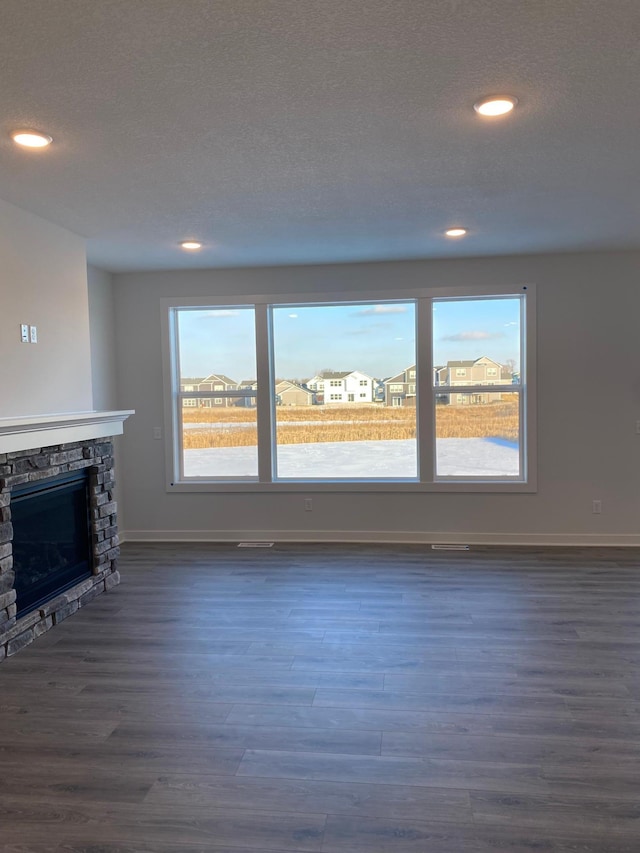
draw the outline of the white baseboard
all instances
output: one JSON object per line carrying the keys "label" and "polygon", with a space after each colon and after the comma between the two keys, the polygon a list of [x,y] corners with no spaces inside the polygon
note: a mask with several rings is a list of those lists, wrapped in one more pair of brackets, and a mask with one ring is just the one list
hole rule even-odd
{"label": "white baseboard", "polygon": [[525,546],[640,547],[640,534],[566,533],[476,533],[466,532],[450,533],[410,531],[308,531],[274,530],[253,531],[241,530],[126,530],[120,532],[120,542],[191,542],[236,543],[242,541],[264,541],[302,543],[321,543],[444,544],[497,545]]}

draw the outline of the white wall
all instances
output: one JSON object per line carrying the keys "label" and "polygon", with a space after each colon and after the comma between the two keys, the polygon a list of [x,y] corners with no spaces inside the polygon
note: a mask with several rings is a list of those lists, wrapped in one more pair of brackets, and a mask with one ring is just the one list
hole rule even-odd
{"label": "white wall", "polygon": [[113,279],[110,273],[88,265],[87,270],[92,382],[93,394],[93,408],[97,410],[115,410],[117,397],[116,383],[115,330],[115,309]]}
{"label": "white wall", "polygon": [[[124,433],[121,484],[127,509],[126,534],[129,538],[239,538],[245,536],[309,539],[378,539],[420,541],[615,543],[640,544],[640,435],[635,435],[635,423],[640,417],[640,360],[637,353],[640,321],[640,253],[595,253],[591,254],[325,266],[128,274],[115,276],[119,406],[138,410]],[[535,282],[538,289],[538,492],[534,494],[360,494],[316,493],[313,512],[304,512],[302,494],[167,494],[164,489],[164,443],[152,440],[152,426],[162,425],[163,399],[160,328],[160,297],[197,296],[215,303],[217,295],[381,291],[381,295],[428,285],[510,285]],[[592,499],[603,500],[602,516],[591,514]]]}
{"label": "white wall", "polygon": [[[0,417],[92,410],[91,370],[85,245],[83,239],[49,222],[0,200]],[[39,342],[34,345],[20,343],[19,328],[21,323],[37,325]]]}

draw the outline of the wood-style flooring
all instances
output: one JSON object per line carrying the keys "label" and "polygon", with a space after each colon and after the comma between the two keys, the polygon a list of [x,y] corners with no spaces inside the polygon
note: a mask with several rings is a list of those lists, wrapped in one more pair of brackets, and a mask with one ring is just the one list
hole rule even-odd
{"label": "wood-style flooring", "polygon": [[417,546],[276,546],[268,551],[205,545],[127,545],[123,549],[121,586],[101,597],[0,666],[0,850],[5,853],[257,853],[532,853],[640,853],[640,554],[634,549],[474,549],[469,552],[440,552]]}

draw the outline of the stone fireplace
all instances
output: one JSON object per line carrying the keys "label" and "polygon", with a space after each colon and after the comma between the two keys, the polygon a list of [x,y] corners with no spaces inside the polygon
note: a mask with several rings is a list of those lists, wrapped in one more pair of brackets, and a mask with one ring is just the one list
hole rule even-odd
{"label": "stone fireplace", "polygon": [[118,563],[119,545],[116,509],[112,436],[121,433],[123,421],[133,412],[93,413],[0,421],[0,661],[17,652],[96,597],[119,583]]}

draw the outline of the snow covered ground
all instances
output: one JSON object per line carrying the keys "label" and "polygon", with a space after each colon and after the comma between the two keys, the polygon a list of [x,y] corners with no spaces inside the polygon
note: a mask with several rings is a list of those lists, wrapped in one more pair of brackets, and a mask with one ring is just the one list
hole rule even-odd
{"label": "snow covered ground", "polygon": [[[412,440],[388,440],[380,441],[328,442],[324,443],[283,445],[277,450],[278,478],[415,478],[417,470],[416,443]],[[437,475],[443,476],[503,477],[519,475],[519,456],[517,444],[498,439],[454,439],[437,440]],[[184,455],[185,477],[228,477],[257,476],[257,449],[253,447],[185,450]]]}

